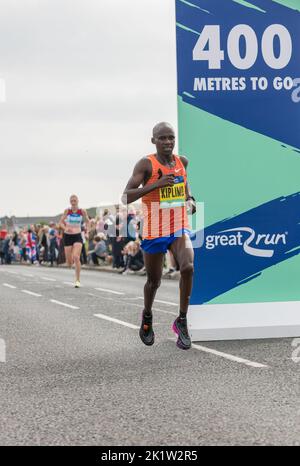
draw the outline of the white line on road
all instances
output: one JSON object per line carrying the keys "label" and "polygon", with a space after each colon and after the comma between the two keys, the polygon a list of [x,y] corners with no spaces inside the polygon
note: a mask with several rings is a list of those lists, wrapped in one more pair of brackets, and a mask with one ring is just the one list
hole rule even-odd
{"label": "white line on road", "polygon": [[[101,299],[111,301],[119,304],[121,303],[126,304],[130,306],[138,307],[141,311],[142,310],[142,306],[141,305],[130,302],[126,302],[125,300],[118,300],[108,297],[101,296]],[[178,314],[174,312],[160,309],[156,308],[152,308],[153,311],[155,311],[163,313],[177,316]],[[95,296],[94,294],[93,296]]]}
{"label": "white line on road", "polygon": [[34,275],[26,273],[22,273],[23,276],[32,278],[33,276],[34,278]]}
{"label": "white line on road", "polygon": [[56,280],[56,279],[45,277],[42,276],[41,279],[48,281],[55,282]]}
{"label": "white line on road", "polygon": [[26,294],[38,297],[40,297],[43,295],[27,290],[22,290],[20,291]]}
{"label": "white line on road", "polygon": [[[219,351],[214,349],[199,345],[195,344],[192,344],[192,348],[197,349],[195,350],[201,351],[215,355],[229,360],[235,362],[247,365],[252,367],[259,368],[264,368],[268,367],[267,365],[259,363],[230,354]],[[173,339],[169,339],[173,341],[175,340]]]}
{"label": "white line on road", "polygon": [[6,272],[14,275],[18,275],[17,272],[9,271]]}
{"label": "white line on road", "polygon": [[11,285],[6,283],[3,283],[3,286],[13,289],[16,289],[16,286]]}
{"label": "white line on road", "polygon": [[123,295],[126,293],[122,292],[118,292],[110,289],[100,288],[94,288],[95,290],[100,291],[106,292],[118,295]]}
{"label": "white line on road", "polygon": [[95,317],[105,320],[113,322],[124,326],[127,327],[134,329],[139,329],[139,327],[133,324],[128,323],[115,318],[109,317],[105,315],[97,313],[98,314],[94,314]]}
{"label": "white line on road", "polygon": [[155,311],[167,314],[178,316],[178,313],[172,312],[173,311],[168,311],[156,308],[152,308],[153,311]]}
{"label": "white line on road", "polygon": [[50,301],[53,303],[66,307],[72,309],[80,309],[79,307],[75,306],[62,302],[52,299]]}
{"label": "white line on road", "polygon": [[[178,304],[173,302],[167,301],[156,299],[155,298],[155,302],[163,304],[165,304],[178,307]],[[143,300],[145,299],[143,297],[139,297],[136,299]]]}
{"label": "white line on road", "polygon": [[64,284],[74,286],[74,283],[70,282],[63,282]]}

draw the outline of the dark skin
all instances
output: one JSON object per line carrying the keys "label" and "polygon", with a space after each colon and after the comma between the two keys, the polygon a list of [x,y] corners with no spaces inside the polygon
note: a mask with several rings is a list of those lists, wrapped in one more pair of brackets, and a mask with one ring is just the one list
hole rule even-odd
{"label": "dark skin", "polygon": [[[187,314],[190,296],[192,287],[194,254],[190,239],[188,235],[184,235],[177,238],[172,244],[170,248],[179,267],[180,273],[180,310],[182,314]],[[146,194],[158,188],[174,185],[174,175],[164,175],[153,184],[145,186],[152,174],[152,168],[151,163],[147,158],[143,158],[137,162],[132,175],[128,182],[122,197],[122,201],[127,204],[134,202]],[[164,253],[151,254],[144,252],[144,261],[147,274],[147,281],[144,288],[144,313],[148,315],[152,315],[152,308],[156,293],[160,285],[162,276]],[[171,168],[174,166],[173,153],[175,142],[175,133],[172,127],[166,123],[160,123],[154,127],[151,141],[156,147],[156,156],[159,162],[167,167]],[[186,169],[189,162],[186,157],[181,156],[180,158]],[[186,186],[187,200],[191,195],[191,191],[187,182]],[[196,211],[195,201],[189,201],[191,205],[192,213]]]}

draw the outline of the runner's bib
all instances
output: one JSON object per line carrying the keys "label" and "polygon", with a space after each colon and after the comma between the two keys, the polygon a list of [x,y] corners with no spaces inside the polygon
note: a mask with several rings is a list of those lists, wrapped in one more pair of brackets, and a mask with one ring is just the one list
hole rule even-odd
{"label": "runner's bib", "polygon": [[79,211],[74,212],[70,209],[69,208],[66,218],[65,223],[71,227],[81,227],[81,226],[83,222],[83,215],[81,209],[77,210]]}
{"label": "runner's bib", "polygon": [[159,192],[160,194],[160,208],[168,208],[181,207],[185,205],[186,196],[184,178],[183,176],[178,176],[174,178],[174,186],[168,186],[160,188]]}

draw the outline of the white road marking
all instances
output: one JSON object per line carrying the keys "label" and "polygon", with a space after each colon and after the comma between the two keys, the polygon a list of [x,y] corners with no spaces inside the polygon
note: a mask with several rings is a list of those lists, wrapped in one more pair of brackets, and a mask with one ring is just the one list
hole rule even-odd
{"label": "white road marking", "polygon": [[80,309],[79,307],[75,306],[62,302],[52,299],[50,301],[53,303],[66,307],[72,309],[76,309],[76,310]]}
{"label": "white road marking", "polygon": [[178,316],[178,313],[172,312],[173,311],[168,311],[156,308],[152,308],[153,311],[158,312],[159,312],[172,315],[177,316]]}
{"label": "white road marking", "polygon": [[23,276],[30,277],[30,278],[34,277],[34,275],[25,273],[22,273]]}
{"label": "white road marking", "polygon": [[64,284],[74,286],[74,283],[70,282],[63,282]]}
{"label": "white road marking", "polygon": [[[118,300],[108,297],[101,296],[101,299],[111,301],[119,304],[121,303],[126,304],[130,306],[134,306],[140,308],[138,309],[142,310],[142,306],[141,305],[130,302],[128,302],[124,300]],[[156,308],[152,308],[153,311],[159,312],[163,313],[177,316],[178,314],[171,311],[164,310]],[[96,295],[91,295],[94,296]]]}
{"label": "white road marking", "polygon": [[122,321],[118,319],[113,318],[102,314],[101,314],[98,313],[93,315],[98,318],[116,323],[120,325],[134,329],[139,329],[139,327],[133,324],[131,324],[127,322]]}
{"label": "white road marking", "polygon": [[41,279],[48,281],[55,282],[56,280],[56,279],[45,277],[42,276]]}
{"label": "white road marking", "polygon": [[18,275],[17,272],[9,271],[6,272],[14,275]]}
{"label": "white road marking", "polygon": [[[155,298],[155,302],[163,304],[165,304],[178,307],[178,304],[173,302],[167,301],[156,299]],[[136,299],[143,300],[145,299],[143,297],[139,297]]]}
{"label": "white road marking", "polygon": [[38,297],[40,297],[43,295],[27,290],[22,290],[20,291],[26,294]]}
{"label": "white road marking", "polygon": [[[265,368],[269,367],[267,365],[256,362],[226,353],[210,348],[203,346],[195,344],[192,344],[192,348],[201,351],[215,355],[229,360],[235,362],[247,365],[248,366],[258,368]],[[175,340],[170,338],[169,340],[170,340],[174,341]]]}
{"label": "white road marking", "polygon": [[8,287],[6,288],[16,289],[16,286],[11,285],[6,283],[3,283],[3,286]]}
{"label": "white road marking", "polygon": [[100,288],[94,288],[95,290],[100,291],[106,292],[118,295],[123,295],[126,293],[122,292],[118,292],[110,289]]}

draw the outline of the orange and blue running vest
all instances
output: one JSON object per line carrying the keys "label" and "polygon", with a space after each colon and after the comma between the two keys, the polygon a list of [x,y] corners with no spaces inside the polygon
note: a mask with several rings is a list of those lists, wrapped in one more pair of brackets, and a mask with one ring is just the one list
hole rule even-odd
{"label": "orange and blue running vest", "polygon": [[169,236],[180,230],[189,228],[186,205],[186,188],[187,176],[185,168],[179,156],[174,155],[175,165],[171,168],[161,164],[157,159],[155,153],[146,157],[150,160],[152,167],[152,174],[145,186],[155,183],[160,178],[165,175],[174,174],[174,185],[156,189],[147,194],[142,197],[143,217],[143,239],[152,239]]}

